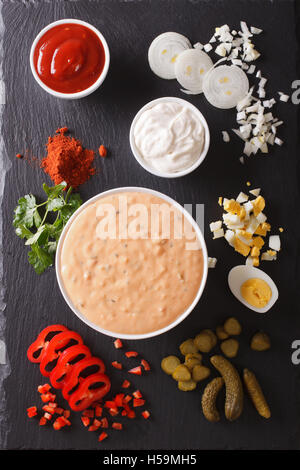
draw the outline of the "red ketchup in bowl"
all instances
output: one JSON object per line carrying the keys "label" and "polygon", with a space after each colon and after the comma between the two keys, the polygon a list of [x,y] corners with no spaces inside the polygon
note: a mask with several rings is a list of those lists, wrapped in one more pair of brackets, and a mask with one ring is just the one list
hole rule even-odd
{"label": "red ketchup in bowl", "polygon": [[71,23],[66,23],[57,25],[45,32],[38,42],[35,48],[33,57],[34,67],[39,77],[45,85],[57,92],[66,93],[76,93],[85,90],[94,84],[100,76],[103,70],[105,62],[105,53],[103,45],[96,33],[87,27],[79,24]]}

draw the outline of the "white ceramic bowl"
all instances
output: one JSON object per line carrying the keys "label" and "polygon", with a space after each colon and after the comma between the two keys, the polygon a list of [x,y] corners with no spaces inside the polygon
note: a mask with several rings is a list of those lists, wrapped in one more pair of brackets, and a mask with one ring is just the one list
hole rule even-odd
{"label": "white ceramic bowl", "polygon": [[[206,246],[201,230],[190,214],[179,204],[176,201],[162,193],[147,188],[135,187],[124,187],[109,190],[99,194],[90,199],[86,202],[75,212],[66,225],[59,240],[56,255],[55,267],[58,284],[64,299],[71,309],[82,321],[95,330],[106,335],[116,338],[131,340],[144,339],[157,336],[170,330],[183,321],[192,311],[198,302],[203,292],[206,283],[208,268],[208,258]],[[88,320],[73,304],[66,292],[61,275],[61,253],[65,237],[74,219],[89,205],[104,197],[121,192],[141,192],[150,194],[159,197],[173,205],[184,215],[191,224],[195,231],[199,240],[203,255],[203,275],[196,297],[188,308],[174,321],[165,327],[158,330],[143,334],[122,334],[115,332],[106,330],[96,325]]]}
{"label": "white ceramic bowl", "polygon": [[[140,165],[146,170],[154,175],[166,178],[176,178],[184,176],[192,172],[197,168],[198,168],[205,158],[210,146],[210,134],[207,122],[202,113],[193,105],[189,102],[180,98],[174,97],[163,97],[154,100],[148,103],[140,109],[134,118],[131,125],[129,136],[130,144],[132,152],[134,156]],[[161,172],[151,167],[140,154],[138,149],[135,144],[134,133],[134,129],[137,121],[140,117],[143,112],[149,109],[157,104],[164,102],[170,102],[170,101],[186,106],[192,110],[201,122],[204,128],[205,132],[205,140],[203,149],[196,162],[186,169],[182,171],[173,173]]]}
{"label": "white ceramic bowl", "polygon": [[[103,82],[107,74],[109,68],[110,60],[110,54],[108,46],[106,41],[104,37],[95,27],[88,23],[77,19],[63,19],[51,23],[44,28],[40,32],[36,37],[31,47],[30,54],[30,64],[32,73],[35,79],[40,86],[46,91],[50,94],[59,98],[68,99],[77,99],[85,97],[89,95],[99,88]],[[103,71],[99,77],[91,86],[86,89],[76,93],[66,93],[58,92],[54,90],[49,87],[41,80],[36,71],[33,58],[34,56],[34,52],[38,42],[45,33],[49,30],[58,25],[72,23],[81,25],[86,27],[93,31],[97,35],[101,42],[103,46],[105,54],[105,61]]]}

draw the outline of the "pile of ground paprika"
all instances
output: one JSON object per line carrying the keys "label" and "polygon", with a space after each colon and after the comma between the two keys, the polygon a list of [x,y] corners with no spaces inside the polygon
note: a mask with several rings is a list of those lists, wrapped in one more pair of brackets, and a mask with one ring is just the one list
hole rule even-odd
{"label": "pile of ground paprika", "polygon": [[68,127],[64,127],[57,130],[55,135],[49,137],[46,147],[47,149],[47,156],[41,161],[41,166],[56,185],[63,181],[67,182],[68,186],[75,188],[84,183],[93,175],[95,174],[96,170],[93,164],[95,156],[94,150],[84,149],[81,142],[73,137],[65,135],[68,131]]}

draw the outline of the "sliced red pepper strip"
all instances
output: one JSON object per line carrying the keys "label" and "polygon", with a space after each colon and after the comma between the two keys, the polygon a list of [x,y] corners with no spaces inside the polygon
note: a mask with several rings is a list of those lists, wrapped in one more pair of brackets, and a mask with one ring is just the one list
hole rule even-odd
{"label": "sliced red pepper strip", "polygon": [[60,356],[55,367],[51,372],[50,376],[50,380],[53,387],[59,389],[63,387],[69,377],[74,364],[69,363],[78,357],[85,356],[79,360],[81,360],[92,356],[90,351],[88,347],[83,344],[77,344],[66,349]]}
{"label": "sliced red pepper strip", "polygon": [[30,361],[34,363],[39,363],[41,360],[41,354],[46,344],[48,344],[49,340],[47,340],[47,336],[51,333],[57,333],[57,334],[64,331],[68,331],[68,330],[65,326],[57,324],[58,325],[51,325],[42,330],[35,341],[30,345],[27,351],[27,356],[29,360]]}
{"label": "sliced red pepper strip", "polygon": [[97,366],[99,370],[95,372],[101,374],[105,372],[105,366],[102,360],[99,358],[93,356],[88,358],[87,358],[80,361],[73,366],[71,372],[68,376],[68,379],[66,380],[62,389],[62,393],[65,399],[69,399],[70,394],[75,387],[79,384],[80,380],[80,374],[86,369],[93,366]]}
{"label": "sliced red pepper strip", "polygon": [[71,340],[75,340],[79,344],[83,344],[83,340],[79,334],[73,331],[68,330],[60,333],[53,337],[50,341],[46,348],[44,348],[41,354],[40,369],[41,374],[48,377],[52,372],[46,369],[49,364],[53,361],[59,357],[59,350],[63,348],[68,345]]}
{"label": "sliced red pepper strip", "polygon": [[145,371],[150,371],[151,369],[150,365],[149,364],[145,359],[142,359],[141,362],[142,366],[143,366]]}
{"label": "sliced red pepper strip", "polygon": [[127,351],[129,352],[125,352],[125,354],[127,358],[136,357],[138,356],[138,352],[134,351]]}
{"label": "sliced red pepper strip", "polygon": [[[111,385],[110,380],[107,375],[100,373],[96,373],[98,374],[93,374],[85,378],[79,386],[71,395],[69,399],[69,405],[72,410],[77,411],[81,411],[89,407],[93,402],[97,401],[103,397],[109,392]],[[99,381],[102,385],[96,388],[89,388],[93,385],[99,383]]]}

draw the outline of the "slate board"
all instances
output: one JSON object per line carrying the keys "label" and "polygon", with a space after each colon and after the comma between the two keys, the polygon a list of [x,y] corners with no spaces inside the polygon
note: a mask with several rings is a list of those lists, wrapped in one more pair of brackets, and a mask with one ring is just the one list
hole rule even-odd
{"label": "slate board", "polygon": [[[129,343],[131,348],[139,350],[152,364],[153,372],[133,382],[144,391],[153,417],[147,422],[141,419],[127,423],[125,432],[116,434],[101,445],[107,449],[300,449],[299,369],[291,363],[291,344],[299,332],[299,242],[298,179],[299,173],[297,139],[299,131],[297,106],[282,103],[278,105],[278,114],[286,123],[280,132],[285,146],[272,149],[270,155],[253,157],[243,167],[239,162],[242,146],[234,137],[229,145],[222,142],[221,131],[235,125],[234,111],[220,111],[208,105],[203,96],[183,96],[176,81],[165,81],[154,76],[147,64],[147,49],[152,39],[161,32],[174,30],[187,35],[193,43],[209,41],[215,26],[226,23],[237,29],[241,19],[266,31],[256,40],[263,57],[258,63],[269,82],[268,89],[271,94],[279,90],[290,92],[290,85],[299,73],[299,27],[296,1],[238,0],[164,0],[92,1],[78,0],[53,2],[4,2],[3,15],[6,30],[4,40],[4,75],[7,91],[3,130],[7,154],[12,162],[12,170],[7,174],[4,201],[4,261],[6,292],[6,340],[12,372],[5,384],[9,427],[7,449],[99,449],[96,436],[84,431],[77,415],[71,428],[57,435],[51,428],[41,428],[26,417],[25,408],[38,402],[37,385],[44,382],[37,367],[26,360],[26,349],[39,331],[48,324],[59,322],[79,332],[94,353],[105,358],[107,364],[122,356],[113,349],[111,338],[100,335],[85,325],[69,310],[59,291],[53,268],[39,278],[29,265],[23,243],[15,236],[12,225],[12,213],[18,198],[29,191],[41,196],[41,182],[51,183],[41,170],[15,158],[15,154],[29,149],[35,156],[45,156],[45,141],[58,127],[67,125],[87,148],[96,148],[104,142],[110,150],[110,158],[96,162],[101,172],[79,190],[84,200],[110,188],[129,185],[145,186],[164,192],[181,203],[205,203],[205,235],[209,254],[218,258],[217,268],[210,271],[205,292],[193,313],[179,326],[167,334],[150,340]],[[176,353],[179,343],[202,328],[213,328],[229,315],[235,315],[244,326],[240,352],[234,363],[241,369],[246,366],[254,369],[262,383],[272,410],[272,420],[262,420],[247,400],[243,415],[237,422],[229,423],[224,419],[217,425],[209,424],[202,416],[200,407],[201,391],[185,394],[177,390],[174,382],[160,371],[160,360],[164,355]],[[264,269],[272,276],[280,290],[279,301],[269,314],[260,316],[243,307],[229,292],[226,281],[228,270],[243,260],[222,241],[213,241],[208,229],[208,223],[221,217],[217,202],[219,195],[236,196],[249,180],[253,187],[262,187],[268,203],[267,212],[274,226],[284,226],[283,249],[277,262],[263,265]],[[191,175],[180,179],[168,180],[152,176],[137,164],[130,151],[128,136],[131,121],[138,109],[152,99],[167,95],[182,97],[194,103],[206,116],[211,132],[211,147],[205,162]],[[45,93],[34,81],[29,66],[29,50],[35,35],[47,24],[60,18],[77,18],[90,22],[100,29],[107,39],[111,53],[111,65],[107,79],[99,91],[84,99],[76,101],[59,100]],[[272,350],[263,354],[251,352],[248,345],[251,335],[259,329],[267,331],[272,339]],[[127,374],[109,369],[116,392]]]}

